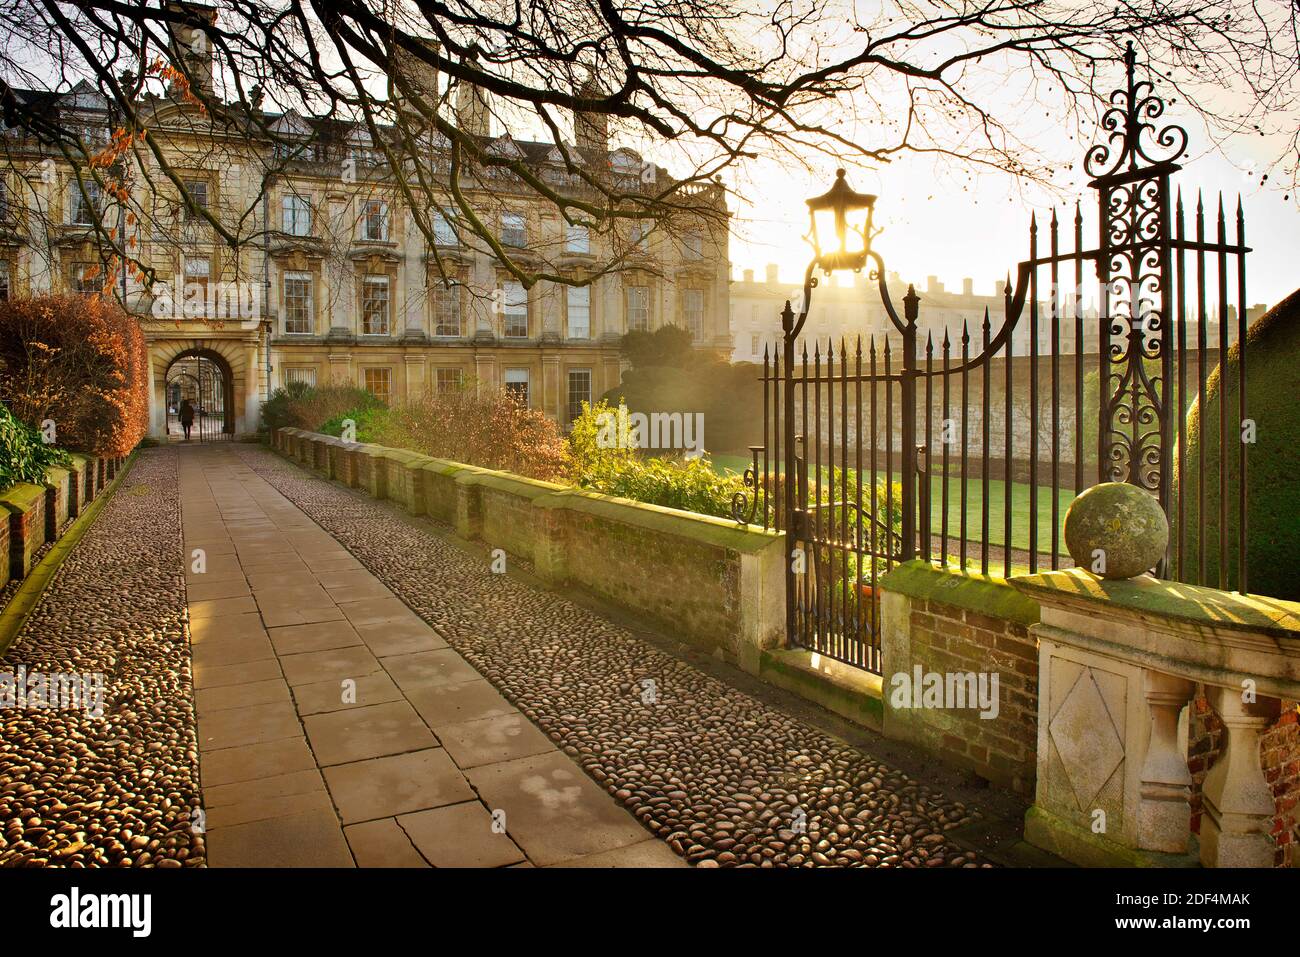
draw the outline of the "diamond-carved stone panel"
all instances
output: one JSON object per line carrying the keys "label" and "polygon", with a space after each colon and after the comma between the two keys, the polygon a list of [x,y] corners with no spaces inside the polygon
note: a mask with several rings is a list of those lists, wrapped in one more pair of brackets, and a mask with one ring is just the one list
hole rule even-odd
{"label": "diamond-carved stone panel", "polygon": [[1080,810],[1087,810],[1124,758],[1124,747],[1104,698],[1089,667],[1079,675],[1049,724],[1049,732],[1074,793]]}

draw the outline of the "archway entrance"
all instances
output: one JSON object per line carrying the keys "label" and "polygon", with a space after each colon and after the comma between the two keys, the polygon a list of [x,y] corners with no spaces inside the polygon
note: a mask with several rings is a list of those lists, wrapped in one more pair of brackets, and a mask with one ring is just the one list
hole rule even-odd
{"label": "archway entrance", "polygon": [[223,356],[210,350],[191,350],[177,356],[167,368],[165,389],[167,438],[171,441],[183,441],[187,438],[184,426],[185,412],[192,412],[188,441],[207,442],[230,440],[235,432],[233,378],[229,365]]}

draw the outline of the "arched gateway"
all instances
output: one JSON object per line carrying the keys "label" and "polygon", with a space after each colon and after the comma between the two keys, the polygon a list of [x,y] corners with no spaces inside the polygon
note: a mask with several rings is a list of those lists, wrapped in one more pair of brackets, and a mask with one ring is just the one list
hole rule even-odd
{"label": "arched gateway", "polygon": [[255,433],[258,428],[264,381],[261,344],[254,338],[204,338],[153,339],[149,340],[151,387],[150,436],[160,441],[179,441],[183,436],[180,416],[181,402],[187,399],[195,411],[191,436],[194,442],[230,440]]}
{"label": "arched gateway", "polygon": [[[233,380],[229,364],[223,356],[210,350],[194,350],[182,354],[173,359],[166,372],[166,430],[169,441],[186,438],[202,442],[229,440],[235,434]],[[185,435],[184,416],[187,406],[191,413],[192,424],[189,435]]]}

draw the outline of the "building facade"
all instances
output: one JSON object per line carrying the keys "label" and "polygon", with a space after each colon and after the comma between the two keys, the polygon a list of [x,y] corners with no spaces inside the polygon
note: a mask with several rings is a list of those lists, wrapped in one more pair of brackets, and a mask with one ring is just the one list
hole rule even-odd
{"label": "building facade", "polygon": [[[262,113],[270,138],[222,130],[182,94],[147,96],[136,108],[166,164],[140,149],[126,159],[126,189],[151,215],[137,218],[64,159],[14,135],[6,135],[0,167],[4,216],[0,240],[0,296],[114,290],[142,323],[151,352],[152,436],[176,433],[173,377],[182,373],[181,360],[208,359],[219,375],[223,435],[255,433],[262,403],[274,389],[292,382],[352,384],[392,402],[465,386],[507,390],[561,423],[620,381],[620,339],[627,331],[675,324],[691,330],[698,347],[726,355],[732,347],[728,324],[728,214],[721,184],[681,185],[676,200],[687,211],[670,224],[619,218],[592,225],[574,224],[514,174],[492,166],[461,168],[457,185],[477,218],[515,261],[534,273],[557,277],[525,286],[479,236],[472,235],[452,202],[426,210],[411,189],[362,127],[327,119]],[[602,117],[577,117],[574,145],[524,141],[493,129],[481,94],[462,86],[452,110],[456,123],[490,153],[519,161],[559,192],[593,190],[570,166],[575,156],[599,175],[651,194],[673,181],[629,149],[610,150]],[[61,95],[17,92],[85,129],[88,141],[108,147],[117,124],[109,104],[87,85]],[[111,278],[103,273],[99,230],[116,228],[127,237],[148,275],[123,268]],[[433,136],[429,170],[450,197],[450,168]],[[163,166],[194,201],[183,202]]]}

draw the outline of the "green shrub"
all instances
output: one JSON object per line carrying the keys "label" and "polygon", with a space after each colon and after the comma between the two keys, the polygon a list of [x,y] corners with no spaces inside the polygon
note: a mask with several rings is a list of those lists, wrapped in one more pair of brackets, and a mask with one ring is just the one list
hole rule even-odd
{"label": "green shrub", "polygon": [[570,480],[580,488],[652,504],[726,518],[731,517],[732,500],[735,493],[744,491],[743,481],[736,475],[719,475],[705,458],[690,459],[642,458],[627,442],[625,434],[621,440],[610,431],[619,429],[618,410],[603,400],[593,407],[586,402],[570,433]]}
{"label": "green shrub", "polygon": [[744,490],[741,480],[735,476],[720,476],[705,458],[678,460],[659,458],[642,459],[636,458],[618,471],[599,477],[588,477],[579,483],[580,487],[641,502],[725,518],[731,518],[732,499],[735,494]]}
{"label": "green shrub", "polygon": [[300,402],[314,390],[314,386],[298,381],[275,389],[261,408],[262,428],[268,431],[290,427],[303,428],[298,423],[296,412]]}
{"label": "green shrub", "polygon": [[284,387],[277,389],[262,407],[262,426],[268,430],[292,427],[318,432],[325,423],[373,410],[386,408],[385,404],[370,391],[353,386],[333,385],[318,387],[300,383],[291,383]]}
{"label": "green shrub", "polygon": [[341,436],[344,422],[350,419],[355,423],[354,441],[368,443],[373,442],[382,444],[382,437],[388,428],[391,415],[390,410],[383,406],[353,408],[332,417],[313,430],[331,436]]}
{"label": "green shrub", "polygon": [[[1250,326],[1247,335],[1247,418],[1255,423],[1254,444],[1247,444],[1247,588],[1253,594],[1300,602],[1300,576],[1294,566],[1300,547],[1300,446],[1295,439],[1300,423],[1300,296],[1297,290]],[[1178,469],[1179,452],[1172,452],[1174,468],[1170,511],[1173,541],[1177,543],[1177,498],[1185,495],[1184,580],[1195,580],[1200,569],[1200,554],[1204,548],[1204,584],[1217,587],[1222,572],[1230,589],[1239,583],[1240,512],[1241,478],[1238,461],[1245,430],[1238,411],[1241,386],[1241,346],[1238,342],[1209,377],[1204,409],[1196,399],[1187,418],[1183,470]],[[1227,406],[1227,498],[1221,502],[1219,481],[1223,458],[1219,431],[1221,402]],[[1226,550],[1226,568],[1220,568],[1219,548]],[[1199,514],[1202,493],[1205,507],[1204,517]],[[1227,522],[1218,520],[1222,504]]]}
{"label": "green shrub", "polygon": [[4,405],[0,405],[0,491],[21,482],[40,484],[43,480],[47,466],[68,464],[69,458],[66,451],[42,441],[40,433],[16,419]]}

